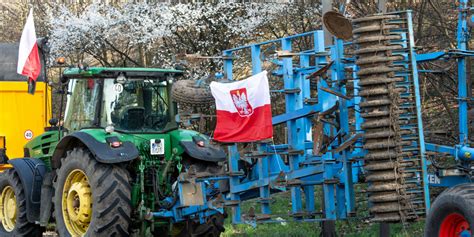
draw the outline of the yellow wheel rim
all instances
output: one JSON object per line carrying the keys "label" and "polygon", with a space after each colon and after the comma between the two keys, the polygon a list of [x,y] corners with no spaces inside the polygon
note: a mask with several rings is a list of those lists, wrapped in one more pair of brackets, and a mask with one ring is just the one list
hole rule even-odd
{"label": "yellow wheel rim", "polygon": [[16,200],[16,196],[12,187],[10,186],[6,186],[3,190],[0,199],[0,218],[3,226],[6,231],[11,232],[15,228],[16,222],[17,211]]}
{"label": "yellow wheel rim", "polygon": [[67,229],[72,236],[82,236],[86,233],[90,223],[92,215],[92,195],[90,186],[87,177],[83,171],[75,168],[67,177],[64,185],[62,199],[62,214]]}

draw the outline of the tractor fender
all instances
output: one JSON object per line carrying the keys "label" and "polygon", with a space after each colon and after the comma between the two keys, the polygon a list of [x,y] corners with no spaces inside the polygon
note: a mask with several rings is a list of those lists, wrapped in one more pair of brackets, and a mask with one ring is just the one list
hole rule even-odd
{"label": "tractor fender", "polygon": [[42,160],[33,158],[18,158],[16,159],[12,159],[8,161],[14,168],[15,172],[17,172],[25,192],[26,201],[27,217],[27,221],[34,223],[39,220],[40,213],[41,193],[41,188],[43,181],[43,179],[47,171],[47,167]]}
{"label": "tractor fender", "polygon": [[59,142],[53,154],[52,161],[52,168],[59,168],[61,163],[61,158],[65,157],[67,151],[79,146],[85,146],[91,153],[96,160],[101,163],[109,163],[107,164],[119,163],[129,161],[135,159],[139,156],[139,151],[132,142],[128,141],[124,141],[120,147],[116,148],[112,148],[106,143],[102,143],[98,141],[92,136],[87,133],[83,132],[75,132],[65,137]]}
{"label": "tractor fender", "polygon": [[210,146],[212,145],[207,145],[203,147],[198,146],[195,142],[191,141],[181,141],[180,144],[183,148],[186,154],[195,159],[196,159],[209,162],[222,162],[226,160],[227,156],[225,152],[220,147]]}

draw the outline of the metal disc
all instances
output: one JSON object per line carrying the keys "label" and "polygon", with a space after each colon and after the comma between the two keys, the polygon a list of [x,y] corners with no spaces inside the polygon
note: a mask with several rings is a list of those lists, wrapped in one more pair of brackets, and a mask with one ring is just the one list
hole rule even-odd
{"label": "metal disc", "polygon": [[323,16],[323,22],[328,31],[332,34],[338,38],[345,40],[349,40],[353,37],[352,30],[352,25],[350,21],[350,20],[345,17],[341,13],[334,11],[327,11]]}

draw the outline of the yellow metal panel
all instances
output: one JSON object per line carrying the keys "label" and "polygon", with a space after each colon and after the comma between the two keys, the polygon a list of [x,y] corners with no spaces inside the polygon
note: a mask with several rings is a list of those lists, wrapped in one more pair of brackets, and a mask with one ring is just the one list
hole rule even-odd
{"label": "yellow metal panel", "polygon": [[23,147],[31,138],[44,132],[44,128],[49,124],[47,122],[51,116],[51,108],[50,104],[51,98],[51,94],[49,88],[46,83],[38,82],[34,96],[27,93],[28,87],[27,82],[0,82],[0,136],[6,137],[6,148],[8,158],[14,158],[23,157]]}
{"label": "yellow metal panel", "polygon": [[0,136],[0,149],[4,149],[5,147],[5,137],[4,136]]}

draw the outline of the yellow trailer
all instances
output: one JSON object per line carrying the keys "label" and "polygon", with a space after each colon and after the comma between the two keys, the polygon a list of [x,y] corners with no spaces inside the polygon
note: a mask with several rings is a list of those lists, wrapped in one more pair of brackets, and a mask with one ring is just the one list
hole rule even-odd
{"label": "yellow trailer", "polygon": [[49,87],[45,80],[44,72],[40,74],[36,84],[36,90],[34,96],[28,93],[27,78],[16,74],[17,57],[18,53],[18,44],[10,44],[0,43],[0,161],[4,164],[0,164],[0,170],[10,166],[6,164],[6,157],[11,158],[17,158],[25,156],[23,148],[25,144],[36,136],[44,132],[44,128],[48,126],[48,122],[52,115],[51,104],[51,92]]}

